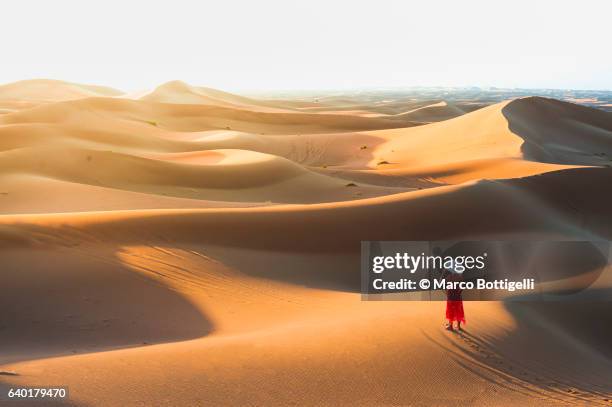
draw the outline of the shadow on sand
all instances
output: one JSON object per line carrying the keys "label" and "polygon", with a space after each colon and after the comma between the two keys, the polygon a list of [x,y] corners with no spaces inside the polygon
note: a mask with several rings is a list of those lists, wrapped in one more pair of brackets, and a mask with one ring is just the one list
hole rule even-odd
{"label": "shadow on sand", "polygon": [[612,113],[562,101],[540,97],[530,97],[511,101],[502,109],[502,113],[507,120],[510,131],[523,139],[522,151],[525,157],[530,160],[550,163],[572,165],[612,165],[612,144],[610,140],[612,136]]}
{"label": "shadow on sand", "polygon": [[[447,334],[444,340],[438,340],[423,332],[428,339],[448,352],[453,361],[475,375],[493,385],[531,397],[537,397],[544,401],[573,404],[608,405],[612,402],[612,386],[607,379],[612,371],[612,349],[607,340],[612,332],[612,318],[609,314],[609,302],[589,303],[561,303],[556,302],[542,303],[514,302],[505,304],[507,309],[515,318],[517,327],[503,336],[479,335],[467,330]],[[604,315],[604,320],[595,322],[584,315]],[[581,358],[589,358],[593,363],[586,362]]]}

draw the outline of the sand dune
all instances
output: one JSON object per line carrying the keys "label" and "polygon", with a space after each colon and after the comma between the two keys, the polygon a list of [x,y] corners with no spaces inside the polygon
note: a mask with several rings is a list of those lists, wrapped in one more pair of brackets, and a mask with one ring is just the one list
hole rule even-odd
{"label": "sand dune", "polygon": [[[359,292],[360,241],[367,240],[536,239],[569,240],[611,240],[612,122],[610,113],[545,98],[524,98],[490,105],[403,99],[377,100],[339,95],[314,102],[254,99],[171,81],[136,100],[108,89],[56,82],[25,81],[0,87],[0,100],[8,110],[0,115],[0,256],[3,266],[0,288],[0,372],[0,386],[68,384],[72,403],[85,406],[166,405],[543,405],[589,404],[608,405],[612,399],[611,375],[610,318],[606,303],[533,303],[469,302],[467,332],[452,335],[442,329],[442,302],[361,302]],[[597,287],[609,290],[612,282],[600,280]]]}
{"label": "sand dune", "polygon": [[516,158],[494,158],[427,166],[404,167],[387,164],[378,165],[376,170],[368,169],[341,168],[337,169],[316,169],[320,173],[332,175],[357,182],[361,182],[373,185],[381,185],[401,187],[414,187],[419,188],[436,187],[440,185],[457,184],[483,179],[498,179],[523,177],[572,168],[576,168],[580,166],[552,164],[528,161]]}
{"label": "sand dune", "polygon": [[19,174],[13,172],[0,176],[0,205],[3,214],[54,213],[147,209],[196,208],[256,206],[266,205],[264,202],[249,203],[243,202],[213,201],[201,199],[192,199],[123,190],[106,187],[66,181],[30,174]]}
{"label": "sand dune", "polygon": [[[420,236],[427,240],[439,240],[444,237],[462,239],[486,236],[493,238],[516,234],[536,236],[540,234],[587,238],[609,238],[610,222],[607,218],[606,203],[607,194],[602,196],[599,192],[612,176],[612,170],[605,168],[578,168],[519,179],[470,183],[345,202],[238,209],[211,209],[203,212],[177,210],[142,212],[117,212],[90,216],[86,213],[70,215],[7,216],[3,218],[5,231],[25,229],[24,238],[28,236],[27,230],[32,230],[71,225],[77,233],[73,237],[69,231],[64,231],[67,241],[80,235],[79,228],[92,229],[105,235],[117,235],[122,245],[135,243],[131,239],[151,238],[150,234],[163,241],[182,242],[196,241],[260,249],[264,248],[291,251],[357,251],[356,244],[368,236],[374,240],[397,240],[402,236],[410,240]],[[268,232],[265,237],[261,237],[257,225],[265,225]],[[591,183],[578,183],[574,180],[589,177]],[[241,229],[240,236],[233,233],[239,224]],[[371,211],[377,216],[364,216]],[[293,234],[293,239],[286,239],[287,234]],[[413,216],[401,216],[407,212]]]}
{"label": "sand dune", "polygon": [[[607,348],[602,341],[576,344],[576,338],[563,336],[552,343],[539,340],[549,335],[550,324],[562,332],[572,328],[571,321],[542,316],[528,320],[520,308],[505,309],[501,303],[470,303],[469,336],[450,340],[435,322],[440,314],[439,303],[360,303],[351,292],[358,286],[356,244],[362,238],[396,238],[452,236],[467,230],[499,237],[519,233],[523,237],[577,238],[583,232],[570,216],[555,215],[557,196],[544,205],[531,201],[529,193],[516,194],[506,185],[487,184],[435,193],[425,190],[418,198],[409,195],[350,203],[269,209],[133,212],[97,214],[4,217],[4,232],[23,237],[22,243],[13,242],[9,264],[26,264],[33,274],[20,277],[24,286],[43,271],[53,273],[52,292],[60,292],[67,281],[86,288],[99,279],[122,286],[124,291],[111,295],[119,298],[163,284],[184,296],[205,320],[185,318],[181,325],[165,324],[171,334],[141,326],[166,317],[154,311],[159,306],[185,315],[180,305],[153,293],[160,303],[141,316],[139,325],[130,325],[132,314],[106,307],[111,294],[96,286],[96,291],[78,298],[64,297],[65,306],[50,314],[26,314],[27,318],[59,321],[52,326],[64,333],[62,340],[51,340],[39,351],[56,357],[26,362],[15,350],[5,369],[21,373],[11,383],[27,382],[31,376],[67,382],[83,402],[93,399],[97,385],[140,389],[128,397],[129,402],[158,399],[161,395],[156,389],[171,377],[184,381],[186,389],[180,403],[201,401],[247,403],[255,398],[262,403],[283,403],[290,398],[305,404],[333,401],[344,404],[368,402],[385,396],[426,403],[444,400],[466,401],[451,384],[441,385],[434,397],[423,384],[406,391],[405,377],[428,383],[439,379],[440,372],[469,383],[476,391],[485,393],[491,382],[472,380],[475,373],[496,382],[495,399],[530,403],[603,401],[610,389],[604,378],[610,366],[596,353]],[[248,378],[253,368],[264,369],[267,389],[290,377],[300,380],[289,391],[265,392]],[[81,281],[44,266],[51,261],[72,270],[84,256],[88,262],[87,280]],[[4,339],[3,349],[23,349],[25,327],[16,326]],[[323,378],[338,375],[342,378],[334,390],[324,395],[312,389]],[[242,388],[241,392],[227,391],[225,386],[209,386],[194,378],[205,376]],[[370,395],[348,391],[356,383],[388,389]],[[538,356],[536,364],[520,353],[527,334],[533,342],[528,351]],[[132,286],[120,279],[131,275],[117,268],[150,278]],[[9,296],[4,309],[19,311],[22,300]],[[127,399],[115,394],[104,397],[105,404],[118,405]],[[89,298],[96,304],[77,313],[68,311]],[[549,181],[525,182],[528,192],[537,191]],[[367,382],[349,373],[359,366],[368,374]],[[97,347],[108,349],[124,345],[127,349],[95,354]],[[597,224],[608,216],[602,211],[588,223]],[[432,224],[431,220],[446,209],[452,212]],[[388,369],[401,377],[389,384]],[[83,371],[96,371],[96,376],[83,379]],[[116,375],[117,368],[129,373],[120,380]],[[103,331],[94,342],[87,333]],[[349,332],[367,340],[349,340]],[[35,332],[47,332],[48,327],[42,323]],[[161,367],[144,369],[152,360]],[[492,199],[507,205],[486,205]],[[178,343],[182,335],[195,339]],[[571,191],[585,197],[588,190]],[[333,364],[327,363],[329,355],[335,355]],[[473,218],[457,218],[473,212]],[[414,218],[401,217],[405,213],[414,214]],[[185,330],[197,326],[202,332]],[[25,359],[38,359],[31,352]],[[446,230],[440,226],[455,221]],[[457,383],[449,378],[441,383]]]}
{"label": "sand dune", "polygon": [[521,147],[524,156],[530,159],[545,162],[577,164],[609,165],[612,161],[612,147],[609,142],[612,131],[612,113],[552,99],[538,98],[518,99],[507,105],[502,112],[508,121],[509,129],[525,141]]}
{"label": "sand dune", "polygon": [[458,101],[452,102],[436,100],[419,100],[383,101],[373,104],[363,104],[363,101],[339,101],[343,104],[339,106],[335,103],[327,104],[324,102],[319,106],[303,108],[301,110],[306,111],[330,114],[350,114],[363,117],[394,117],[398,119],[403,119],[422,124],[447,120],[484,107],[491,103],[482,103]]}
{"label": "sand dune", "polygon": [[468,111],[463,109],[455,104],[450,104],[444,101],[414,109],[404,113],[399,114],[398,116],[404,117],[414,121],[427,123],[428,122],[434,122],[446,120],[463,115]]}
{"label": "sand dune", "polygon": [[77,99],[88,97],[105,96],[119,96],[123,94],[121,91],[107,87],[72,83],[62,81],[42,79],[25,80],[3,85],[0,86],[0,101],[39,102],[52,102]]}
{"label": "sand dune", "polygon": [[346,181],[312,172],[286,159],[261,153],[232,150],[212,150],[224,156],[219,164],[186,164],[172,160],[155,160],[104,151],[63,147],[34,148],[25,150],[18,149],[6,152],[0,158],[0,168],[3,173],[23,173],[90,185],[102,186],[125,190],[186,198],[226,201],[259,202],[279,202],[288,203],[338,201],[357,198],[356,193],[368,196],[392,193],[394,189],[364,185],[348,188]]}
{"label": "sand dune", "polygon": [[0,123],[8,124],[17,123],[72,123],[76,121],[86,121],[82,115],[95,116],[95,120],[100,121],[106,118],[133,121],[160,127],[165,129],[188,132],[219,129],[233,129],[247,132],[277,134],[294,134],[298,132],[311,133],[332,132],[351,130],[368,130],[404,127],[415,125],[409,121],[390,118],[373,118],[336,115],[321,115],[309,113],[274,113],[205,105],[182,105],[109,98],[88,98],[38,106],[28,110],[11,113],[0,116]]}
{"label": "sand dune", "polygon": [[155,102],[181,104],[201,104],[233,108],[272,112],[287,112],[293,110],[282,106],[282,102],[278,102],[255,99],[233,94],[215,89],[203,87],[195,87],[181,81],[171,81],[159,86],[151,92],[144,95],[139,98],[141,100]]}
{"label": "sand dune", "polygon": [[[510,176],[509,164],[517,170],[513,176],[524,176],[556,169],[563,169],[573,165],[610,165],[610,144],[605,142],[610,133],[609,125],[610,117],[609,113],[554,100],[539,98],[527,98],[493,105],[453,119],[407,129],[376,131],[368,134],[386,141],[377,145],[367,166],[377,173],[395,175],[428,174],[445,182],[462,182],[472,179]],[[552,117],[549,111],[557,108],[558,117]],[[521,123],[530,130],[521,130]],[[579,138],[572,134],[582,134]],[[558,165],[541,165],[547,163]]]}

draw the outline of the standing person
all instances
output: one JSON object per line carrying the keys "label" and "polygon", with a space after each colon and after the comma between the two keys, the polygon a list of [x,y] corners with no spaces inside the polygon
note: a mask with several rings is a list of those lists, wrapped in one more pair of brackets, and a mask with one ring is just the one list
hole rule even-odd
{"label": "standing person", "polygon": [[[446,318],[448,322],[446,328],[447,330],[452,331],[454,330],[453,323],[456,322],[457,330],[462,331],[461,325],[466,323],[463,306],[462,297],[462,288],[454,288],[446,290],[447,301],[446,304]],[[457,282],[462,280],[462,274],[450,273],[448,277],[452,282]]]}

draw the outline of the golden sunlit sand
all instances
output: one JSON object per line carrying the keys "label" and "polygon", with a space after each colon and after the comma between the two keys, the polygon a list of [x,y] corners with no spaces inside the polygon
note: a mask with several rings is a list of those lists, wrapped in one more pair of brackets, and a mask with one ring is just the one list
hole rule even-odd
{"label": "golden sunlit sand", "polygon": [[167,405],[558,405],[575,404],[610,405],[612,398],[612,317],[608,303],[540,303],[466,302],[467,331],[456,335],[443,330],[443,302],[360,301],[360,241],[365,240],[537,239],[570,240],[610,240],[612,236],[612,113],[554,99],[529,97],[495,102],[385,99],[376,102],[347,97],[276,99],[245,97],[175,81],[133,96],[111,88],[37,79],[0,86],[0,258],[3,262],[0,289],[0,386],[68,385],[72,404],[86,406]]}

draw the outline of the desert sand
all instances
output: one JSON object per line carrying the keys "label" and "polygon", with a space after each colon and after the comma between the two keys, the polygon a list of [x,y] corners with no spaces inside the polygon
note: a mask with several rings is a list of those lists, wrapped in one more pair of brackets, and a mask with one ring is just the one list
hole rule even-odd
{"label": "desert sand", "polygon": [[361,240],[529,239],[604,240],[612,239],[612,112],[538,96],[486,102],[428,99],[375,101],[350,97],[271,99],[246,97],[175,81],[135,96],[105,87],[39,80],[0,85],[0,310],[0,387],[68,385],[71,406],[284,405],[612,405],[612,318],[609,303],[536,303],[466,302],[468,324],[463,334],[443,331],[443,302],[362,302],[359,295],[359,253]]}

